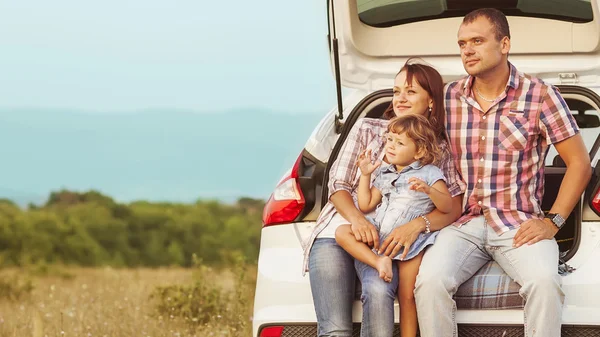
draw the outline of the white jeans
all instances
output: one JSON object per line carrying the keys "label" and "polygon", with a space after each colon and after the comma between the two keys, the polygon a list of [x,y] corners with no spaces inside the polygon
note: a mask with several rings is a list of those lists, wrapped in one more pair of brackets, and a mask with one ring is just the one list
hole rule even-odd
{"label": "white jeans", "polygon": [[559,337],[561,333],[561,323],[564,294],[561,289],[561,279],[558,273],[558,246],[555,240],[544,240],[530,246],[524,245],[518,248],[512,248],[513,238],[518,230],[512,230],[499,236],[486,222],[483,216],[474,219],[459,228],[451,225],[441,230],[434,245],[429,248],[424,255],[417,280],[415,292],[421,337],[432,337],[457,336],[456,303],[452,298],[459,286],[477,272],[484,264],[493,259],[500,265],[511,278],[521,285],[520,294],[526,301],[524,310],[525,337]]}

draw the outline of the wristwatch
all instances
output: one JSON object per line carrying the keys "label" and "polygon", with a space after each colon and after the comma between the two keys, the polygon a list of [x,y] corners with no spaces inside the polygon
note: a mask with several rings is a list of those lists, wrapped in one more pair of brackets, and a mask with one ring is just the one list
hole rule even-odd
{"label": "wristwatch", "polygon": [[554,225],[560,229],[564,225],[566,221],[560,214],[556,213],[547,213],[545,216],[545,218],[547,218],[551,220]]}

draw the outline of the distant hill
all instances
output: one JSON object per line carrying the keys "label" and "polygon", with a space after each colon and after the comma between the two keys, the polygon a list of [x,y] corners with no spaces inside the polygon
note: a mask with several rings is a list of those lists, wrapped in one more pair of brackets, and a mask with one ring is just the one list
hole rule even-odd
{"label": "distant hill", "polygon": [[145,199],[149,200],[192,201],[199,198],[232,201],[241,196],[267,198],[280,177],[293,163],[313,129],[324,114],[293,114],[274,113],[251,109],[224,113],[196,113],[181,111],[152,111],[135,113],[109,114],[48,110],[5,110],[0,110],[0,157],[2,161],[0,188],[0,198],[9,198],[21,204],[43,200],[51,190],[65,188],[73,190],[95,189],[122,201]]}

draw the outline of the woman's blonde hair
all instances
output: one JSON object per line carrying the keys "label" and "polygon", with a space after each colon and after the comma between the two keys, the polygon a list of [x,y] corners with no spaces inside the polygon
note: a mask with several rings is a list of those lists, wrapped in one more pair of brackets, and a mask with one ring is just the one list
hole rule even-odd
{"label": "woman's blonde hair", "polygon": [[431,124],[425,116],[412,114],[393,117],[389,122],[387,131],[397,134],[401,134],[404,133],[416,143],[417,152],[420,156],[419,160],[422,165],[433,164],[438,163],[442,155],[438,137],[433,129]]}

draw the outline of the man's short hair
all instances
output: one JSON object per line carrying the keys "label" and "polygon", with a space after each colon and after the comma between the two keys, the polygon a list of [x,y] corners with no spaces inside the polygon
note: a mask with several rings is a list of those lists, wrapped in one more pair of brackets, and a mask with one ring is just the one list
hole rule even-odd
{"label": "man's short hair", "polygon": [[500,11],[494,8],[482,8],[469,12],[464,18],[462,24],[469,24],[473,22],[480,17],[484,17],[487,18],[494,28],[495,37],[497,41],[499,41],[506,36],[510,39],[510,31],[508,22],[506,16]]}

